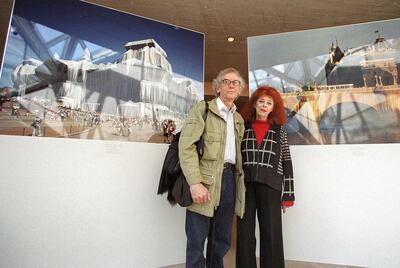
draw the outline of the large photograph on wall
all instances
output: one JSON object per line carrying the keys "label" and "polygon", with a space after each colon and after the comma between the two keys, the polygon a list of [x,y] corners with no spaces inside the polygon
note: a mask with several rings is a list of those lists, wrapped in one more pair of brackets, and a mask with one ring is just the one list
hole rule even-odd
{"label": "large photograph on wall", "polygon": [[269,85],[279,90],[284,100],[289,121],[286,127],[290,144],[355,144],[378,143],[400,143],[400,19],[391,20],[303,31],[252,37],[248,38],[249,72],[250,93],[260,86]]}
{"label": "large photograph on wall", "polygon": [[1,66],[0,85],[0,134],[42,137],[50,137],[168,143],[172,132],[178,129],[191,107],[204,97],[204,34],[77,0],[43,0],[39,1],[23,0],[15,0],[8,33],[6,46]]}

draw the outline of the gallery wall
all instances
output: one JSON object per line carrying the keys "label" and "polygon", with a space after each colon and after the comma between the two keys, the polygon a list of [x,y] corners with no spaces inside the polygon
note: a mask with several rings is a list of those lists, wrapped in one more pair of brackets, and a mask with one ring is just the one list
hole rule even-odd
{"label": "gallery wall", "polygon": [[333,145],[291,146],[295,175],[296,205],[283,216],[285,252],[286,259],[310,261],[367,267],[398,267],[400,263],[400,257],[397,252],[400,247],[400,233],[398,227],[400,223],[400,204],[397,199],[397,193],[400,188],[400,183],[398,179],[400,169],[397,156],[400,149],[400,144],[367,144],[363,145]]}
{"label": "gallery wall", "polygon": [[[185,243],[184,226],[184,209],[177,207],[171,208],[164,196],[156,196],[159,173],[167,146],[159,144],[64,139],[0,136],[0,258],[2,267],[25,267],[33,264],[43,267],[131,267],[157,267],[184,262]],[[400,222],[400,204],[397,199],[397,192],[400,187],[397,155],[400,149],[398,144],[376,145],[291,146],[296,182],[296,204],[284,216],[285,259],[375,267],[397,267],[400,263],[400,258],[397,252],[400,247],[400,236],[398,229]]]}
{"label": "gallery wall", "polygon": [[184,229],[184,210],[178,207],[172,209],[165,197],[156,195],[162,159],[167,149],[167,145],[157,144],[64,139],[0,136],[0,220],[0,267],[154,267],[183,262],[185,250]]}

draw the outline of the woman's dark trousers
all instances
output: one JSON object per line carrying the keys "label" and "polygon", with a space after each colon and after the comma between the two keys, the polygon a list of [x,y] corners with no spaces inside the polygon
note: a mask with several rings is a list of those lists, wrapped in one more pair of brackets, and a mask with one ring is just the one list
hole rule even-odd
{"label": "woman's dark trousers", "polygon": [[280,268],[284,267],[284,261],[281,212],[281,192],[273,189],[267,185],[255,182],[250,182],[246,184],[246,198],[245,213],[243,219],[238,218],[237,225],[237,235],[236,268],[256,268],[256,239],[255,235],[256,213],[259,221],[260,239],[260,268]]}

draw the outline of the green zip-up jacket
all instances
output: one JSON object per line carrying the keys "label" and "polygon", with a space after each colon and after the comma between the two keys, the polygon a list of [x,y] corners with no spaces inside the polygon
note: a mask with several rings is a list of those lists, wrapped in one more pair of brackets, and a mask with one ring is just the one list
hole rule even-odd
{"label": "green zip-up jacket", "polygon": [[[194,203],[188,207],[189,210],[212,218],[215,208],[219,206],[221,187],[221,181],[223,169],[227,127],[226,121],[221,117],[217,106],[216,99],[209,101],[209,108],[206,123],[204,122],[203,117],[205,106],[204,102],[199,102],[190,112],[182,128],[179,144],[179,153],[180,165],[189,185],[201,183],[207,188],[210,194],[211,198],[208,202],[201,204]],[[244,175],[242,167],[241,148],[241,143],[244,132],[244,122],[239,112],[234,112],[234,121],[236,148],[236,163],[235,167],[236,191],[236,195],[235,212],[238,216],[243,217],[244,210],[245,194]],[[195,144],[200,138],[202,134],[205,142],[203,156],[199,162]]]}

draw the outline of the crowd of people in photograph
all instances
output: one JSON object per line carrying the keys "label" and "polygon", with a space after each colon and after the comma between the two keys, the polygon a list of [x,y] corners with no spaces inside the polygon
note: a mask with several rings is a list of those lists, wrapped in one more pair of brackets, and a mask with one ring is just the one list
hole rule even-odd
{"label": "crowd of people in photograph", "polygon": [[[135,116],[116,114],[110,114],[101,112],[78,109],[74,109],[69,107],[65,107],[56,102],[50,104],[46,101],[34,98],[32,99],[17,97],[9,100],[11,104],[9,105],[10,111],[10,115],[18,119],[23,116],[27,118],[32,117],[31,125],[33,136],[42,136],[41,125],[44,123],[58,122],[74,124],[81,127],[82,130],[100,126],[111,129],[112,135],[124,137],[130,137],[136,131],[150,130],[161,135],[164,143],[170,143],[173,133],[177,127],[177,122],[182,122],[183,118],[173,119],[169,118],[163,119],[159,119],[146,116]],[[5,110],[3,105],[1,109]]]}

